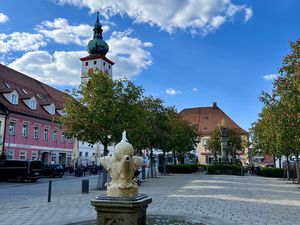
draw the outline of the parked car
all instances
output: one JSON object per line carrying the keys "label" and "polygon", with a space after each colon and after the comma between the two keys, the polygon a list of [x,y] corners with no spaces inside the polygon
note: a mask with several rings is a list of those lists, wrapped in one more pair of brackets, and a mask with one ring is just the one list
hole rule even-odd
{"label": "parked car", "polygon": [[37,179],[41,178],[43,173],[43,163],[40,161],[34,161],[14,160],[0,160],[0,179],[6,180],[9,179],[15,179],[19,182],[24,182],[25,180],[29,180],[33,182],[37,181]]}
{"label": "parked car", "polygon": [[62,165],[58,164],[49,164],[44,166],[44,176],[55,177],[62,177],[64,174],[64,169]]}

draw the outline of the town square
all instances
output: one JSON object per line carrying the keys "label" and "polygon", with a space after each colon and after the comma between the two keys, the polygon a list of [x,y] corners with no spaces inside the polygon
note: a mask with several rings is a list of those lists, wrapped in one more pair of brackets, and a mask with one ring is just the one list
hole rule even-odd
{"label": "town square", "polygon": [[280,1],[194,0],[139,1],[135,0],[114,1],[92,0],[14,0],[0,2],[0,225],[146,225],[179,225],[256,224],[261,225],[300,224],[300,57],[299,16],[300,4],[295,0]]}

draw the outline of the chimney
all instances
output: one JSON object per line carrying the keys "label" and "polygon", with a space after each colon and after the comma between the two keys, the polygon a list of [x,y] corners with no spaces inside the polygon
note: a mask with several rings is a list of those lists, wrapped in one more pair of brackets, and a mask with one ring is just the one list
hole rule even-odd
{"label": "chimney", "polygon": [[217,102],[213,102],[213,108],[217,108]]}

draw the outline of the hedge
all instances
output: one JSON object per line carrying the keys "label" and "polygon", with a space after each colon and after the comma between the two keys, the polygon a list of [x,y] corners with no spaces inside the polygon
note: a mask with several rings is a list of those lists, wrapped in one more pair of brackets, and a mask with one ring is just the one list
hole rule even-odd
{"label": "hedge", "polygon": [[[198,169],[198,165],[194,164],[175,164],[177,165],[171,164],[167,164],[166,167],[167,173],[192,173],[197,171]],[[162,165],[161,164],[158,168],[159,172],[162,173],[163,169]]]}
{"label": "hedge", "polygon": [[243,172],[241,172],[241,166],[237,165],[227,164],[213,164],[208,166],[208,174],[216,174],[233,175],[243,175]]}
{"label": "hedge", "polygon": [[284,174],[284,169],[282,168],[262,168],[262,176],[268,177],[283,178]]}

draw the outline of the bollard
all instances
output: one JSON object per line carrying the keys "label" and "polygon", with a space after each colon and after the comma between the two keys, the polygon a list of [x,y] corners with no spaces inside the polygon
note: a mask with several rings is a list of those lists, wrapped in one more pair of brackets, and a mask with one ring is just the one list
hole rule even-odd
{"label": "bollard", "polygon": [[48,193],[48,202],[51,202],[51,194],[52,184],[52,180],[49,180]]}
{"label": "bollard", "polygon": [[147,179],[145,177],[145,166],[143,164],[142,169],[142,180],[143,180]]}
{"label": "bollard", "polygon": [[82,181],[82,193],[89,193],[89,180],[87,179],[83,180]]}

